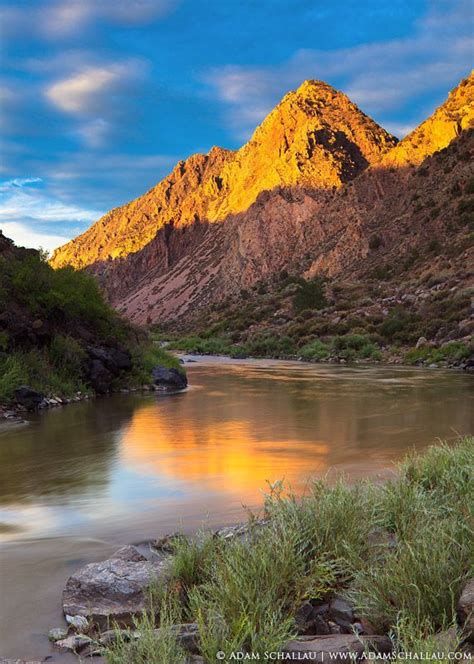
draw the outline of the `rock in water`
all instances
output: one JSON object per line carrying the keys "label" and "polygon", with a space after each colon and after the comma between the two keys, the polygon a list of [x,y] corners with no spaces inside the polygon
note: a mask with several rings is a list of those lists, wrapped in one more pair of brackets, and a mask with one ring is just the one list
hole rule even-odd
{"label": "rock in water", "polygon": [[67,637],[68,633],[68,629],[63,627],[57,627],[59,628],[54,628],[50,629],[48,633],[48,637],[50,641],[54,642],[65,639]]}
{"label": "rock in water", "polygon": [[14,391],[14,398],[15,402],[25,407],[28,411],[36,410],[44,399],[44,395],[36,391],[28,386],[23,385],[18,388]]}
{"label": "rock in water", "polygon": [[186,374],[174,368],[169,368],[159,365],[153,368],[152,373],[153,381],[155,385],[163,389],[170,390],[181,390],[186,388],[188,383]]}
{"label": "rock in water", "polygon": [[149,561],[134,546],[125,546],[116,552],[111,558],[101,562],[88,564],[69,578],[63,592],[63,610],[66,615],[86,617],[103,628],[113,621],[123,624],[130,624],[132,617],[146,609],[150,585],[152,581],[161,579],[165,575],[166,557],[153,556]]}

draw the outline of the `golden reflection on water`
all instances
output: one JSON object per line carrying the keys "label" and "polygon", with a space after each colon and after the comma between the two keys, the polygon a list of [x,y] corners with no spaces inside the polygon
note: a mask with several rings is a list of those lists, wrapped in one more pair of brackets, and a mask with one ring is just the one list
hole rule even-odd
{"label": "golden reflection on water", "polygon": [[268,483],[282,478],[297,491],[306,483],[309,472],[323,472],[327,467],[328,444],[312,441],[308,460],[308,449],[298,439],[285,439],[277,440],[258,436],[249,422],[236,420],[203,422],[198,429],[194,422],[185,417],[177,421],[171,420],[166,412],[153,406],[136,410],[121,437],[121,462],[135,468],[138,472],[165,475],[178,480],[205,483],[207,489],[237,493],[244,501],[254,499],[257,492]]}

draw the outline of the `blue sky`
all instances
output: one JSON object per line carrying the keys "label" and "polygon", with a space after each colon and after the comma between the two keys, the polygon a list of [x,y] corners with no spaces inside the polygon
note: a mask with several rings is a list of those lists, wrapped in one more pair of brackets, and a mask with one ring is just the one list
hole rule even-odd
{"label": "blue sky", "polygon": [[84,230],[105,211],[142,194],[171,170],[176,161],[195,152],[207,152],[214,144],[235,149],[247,140],[255,127],[287,91],[309,78],[322,79],[343,90],[367,113],[400,138],[426,117],[471,68],[473,57],[473,4],[471,0],[125,0],[0,0],[1,59],[0,92],[1,137],[0,228],[19,243],[51,249]]}

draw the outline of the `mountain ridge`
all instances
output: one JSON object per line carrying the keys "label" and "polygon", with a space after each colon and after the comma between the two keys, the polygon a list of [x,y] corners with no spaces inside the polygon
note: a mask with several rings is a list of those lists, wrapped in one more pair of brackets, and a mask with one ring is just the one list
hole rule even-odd
{"label": "mountain ridge", "polygon": [[320,81],[306,81],[296,90],[288,93],[257,128],[249,141],[236,151],[215,147],[206,154],[196,154],[178,163],[170,174],[142,196],[106,214],[82,235],[56,250],[50,260],[54,268],[69,264],[80,269],[96,262],[124,257],[141,249],[153,238],[158,230],[168,224],[178,227],[199,221],[208,222],[221,221],[230,215],[242,212],[253,204],[261,192],[280,186],[305,186],[329,188],[340,186],[375,161],[397,141],[363,113],[341,92]]}
{"label": "mountain ridge", "polygon": [[[468,209],[458,215],[453,189],[461,196],[468,195],[469,161],[472,150],[472,116],[473,78],[471,73],[419,128],[397,144],[388,134],[376,131],[382,145],[374,141],[363,147],[372,162],[343,181],[342,162],[347,156],[332,163],[333,154],[338,157],[339,144],[324,160],[326,183],[337,174],[337,184],[318,187],[303,178],[295,185],[278,185],[258,192],[249,207],[239,212],[226,214],[223,223],[215,223],[198,214],[190,223],[167,222],[155,229],[142,248],[123,257],[96,261],[89,269],[96,275],[114,306],[132,320],[143,325],[164,321],[189,322],[216,302],[229,296],[239,299],[239,293],[269,279],[283,269],[310,279],[320,274],[332,279],[347,277],[356,279],[365,278],[370,270],[382,269],[387,259],[403,266],[413,250],[423,254],[427,243],[436,241],[441,247],[438,256],[427,255],[424,261],[451,264],[442,251],[449,237],[453,248],[467,243],[465,217],[470,214],[469,200],[464,201]],[[213,147],[211,165],[208,155],[193,156],[190,171],[188,161],[177,164],[172,175],[194,179],[202,187],[204,173],[210,168],[205,184],[216,187],[214,166],[218,161],[221,174],[238,154]],[[310,101],[320,129],[322,122],[318,115],[318,101],[337,94],[337,110],[355,107],[346,97],[329,86],[309,82],[285,96],[281,103],[286,111],[308,100],[306,87],[316,94]],[[354,126],[366,136],[377,126],[367,124],[361,111]],[[255,132],[266,131],[265,123],[278,126],[279,104]],[[298,144],[289,157],[293,158],[302,153]],[[323,142],[316,147],[323,152],[327,147]],[[310,172],[313,165],[310,159],[306,164]],[[369,148],[375,144],[374,153],[369,156]],[[243,149],[252,145],[253,136]],[[154,188],[144,196],[153,196]],[[458,225],[458,216],[465,221]]]}

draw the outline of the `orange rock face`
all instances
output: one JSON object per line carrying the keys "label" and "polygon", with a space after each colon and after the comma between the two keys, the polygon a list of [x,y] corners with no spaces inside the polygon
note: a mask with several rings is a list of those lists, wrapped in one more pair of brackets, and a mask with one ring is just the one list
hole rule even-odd
{"label": "orange rock face", "polygon": [[[142,325],[169,319],[185,321],[221,298],[239,293],[285,268],[309,276],[320,274],[356,278],[386,263],[402,262],[415,247],[420,254],[426,253],[426,245],[435,238],[442,247],[455,236],[463,248],[468,241],[458,223],[459,196],[466,192],[472,169],[469,162],[473,141],[473,75],[452,91],[444,105],[400,143],[363,114],[347,97],[324,83],[307,81],[296,92],[290,92],[257,129],[249,142],[236,152],[213,148],[208,155],[196,155],[178,164],[172,173],[149,192],[129,204],[111,211],[82,235],[56,251],[52,259],[53,266],[68,264],[89,269],[98,277],[112,304],[129,318]],[[370,250],[370,240],[377,234],[379,249]],[[434,263],[438,257],[430,255],[429,262]]]}
{"label": "orange rock face", "polygon": [[280,186],[308,186],[322,188],[339,187],[376,161],[396,143],[395,139],[364,114],[342,93],[322,82],[306,81],[298,90],[288,93],[257,129],[249,142],[236,152],[215,147],[206,155],[198,154],[178,163],[172,173],[144,195],[124,206],[111,211],[80,236],[57,250],[50,261],[55,268],[67,264],[80,268],[105,260],[122,258],[143,248],[154,238],[158,230],[167,225],[177,228],[195,223],[221,221],[229,215],[247,210],[261,192]]}
{"label": "orange rock face", "polygon": [[386,165],[403,166],[409,164],[419,165],[426,157],[447,146],[464,131],[474,126],[474,76],[472,72],[469,77],[463,80],[449,95],[447,100],[425,121],[405,138],[381,160]]}

